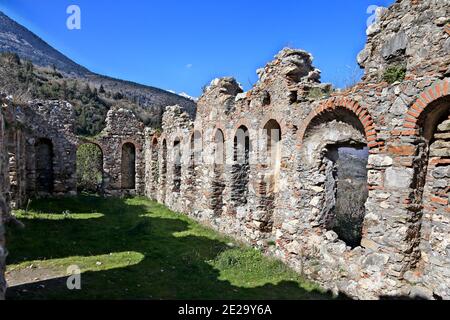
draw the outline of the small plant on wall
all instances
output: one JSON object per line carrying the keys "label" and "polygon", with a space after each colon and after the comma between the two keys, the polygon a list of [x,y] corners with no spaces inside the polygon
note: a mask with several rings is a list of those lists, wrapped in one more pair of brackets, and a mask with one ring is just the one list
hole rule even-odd
{"label": "small plant on wall", "polygon": [[390,84],[392,84],[396,82],[400,82],[404,80],[406,75],[406,66],[402,65],[394,65],[389,67],[384,71],[383,76],[383,80],[389,83]]}

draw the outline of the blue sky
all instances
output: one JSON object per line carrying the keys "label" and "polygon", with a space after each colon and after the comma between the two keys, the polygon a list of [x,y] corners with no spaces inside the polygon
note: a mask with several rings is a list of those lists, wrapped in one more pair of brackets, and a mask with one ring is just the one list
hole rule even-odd
{"label": "blue sky", "polygon": [[[371,5],[389,6],[395,0],[231,0],[225,1],[175,0],[0,0],[0,9],[12,18],[27,27],[64,54],[94,72],[178,92],[185,92],[193,96],[199,96],[203,86],[216,77],[233,76],[248,90],[257,80],[256,69],[265,65],[280,50],[286,46],[304,49],[313,53],[315,66],[322,70],[322,82],[330,82],[339,87],[345,85],[357,69],[356,56],[363,47],[366,40],[366,21],[370,16],[366,9]],[[67,6],[75,4],[81,8],[81,30],[67,30]]]}

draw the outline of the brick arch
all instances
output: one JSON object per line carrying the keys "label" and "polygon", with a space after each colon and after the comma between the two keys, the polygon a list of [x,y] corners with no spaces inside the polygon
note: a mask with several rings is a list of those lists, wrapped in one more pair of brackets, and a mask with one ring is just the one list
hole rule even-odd
{"label": "brick arch", "polygon": [[167,145],[168,140],[167,136],[164,134],[162,134],[158,139],[158,147],[162,149],[163,145],[163,143],[165,140]]}
{"label": "brick arch", "polygon": [[199,133],[201,138],[201,142],[203,143],[204,134],[202,129],[199,129],[193,128],[189,133],[187,137],[186,138],[186,144],[189,145],[189,149],[190,149],[192,141],[195,137],[195,134],[198,133]]}
{"label": "brick arch", "polygon": [[249,152],[251,151],[253,147],[252,138],[253,134],[250,126],[246,119],[242,119],[237,122],[237,124],[233,127],[232,136],[232,148],[233,146],[232,153],[234,158],[234,153],[236,149],[236,140],[235,140],[237,136],[238,130],[243,127],[247,129],[248,138],[249,140]]}
{"label": "brick arch", "polygon": [[126,139],[122,140],[120,145],[121,151],[125,144],[132,144],[135,148],[135,150],[141,152],[142,150],[142,145],[136,142],[135,140],[131,139]]}
{"label": "brick arch", "polygon": [[436,101],[448,95],[449,95],[449,80],[444,80],[435,84],[426,90],[422,92],[411,106],[407,112],[404,124],[403,126],[404,130],[404,135],[419,136],[419,127],[418,122],[423,116],[424,112],[429,111],[430,106]]}
{"label": "brick arch", "polygon": [[161,153],[162,154],[164,147],[164,143],[165,143],[167,151],[169,150],[169,139],[164,135],[165,136],[161,136],[159,140],[158,147],[158,148]]}
{"label": "brick arch", "polygon": [[187,156],[186,155],[187,148],[189,148],[190,141],[184,137],[183,133],[181,131],[177,131],[171,135],[171,138],[170,143],[168,146],[168,153],[169,151],[172,156],[174,156],[175,148],[175,144],[178,140],[180,151],[183,157]]}
{"label": "brick arch", "polygon": [[187,144],[189,151],[191,148],[191,144],[193,140],[194,138],[195,140],[195,134],[198,133],[199,133],[202,145],[204,144],[205,134],[204,129],[200,127],[193,127],[189,132],[187,137],[186,138],[186,146]]}
{"label": "brick arch", "polygon": [[235,123],[233,127],[233,132],[235,133],[241,126],[245,126],[250,132],[251,128],[251,125],[247,118],[241,118],[236,122]]}
{"label": "brick arch", "polygon": [[190,151],[192,151],[192,141],[195,140],[195,134],[198,133],[199,133],[202,146],[203,146],[204,142],[204,136],[205,136],[204,132],[202,128],[195,128],[195,126],[189,133],[187,141],[186,139],[186,144],[187,144]]}
{"label": "brick arch", "polygon": [[193,127],[189,132],[189,141],[191,137],[197,132],[199,132],[203,138],[204,134],[204,129],[201,127]]}
{"label": "brick arch", "polygon": [[210,138],[211,140],[209,141],[213,142],[215,141],[215,137],[218,130],[220,130],[222,133],[224,137],[225,144],[228,138],[228,133],[225,129],[225,127],[218,123],[218,124],[215,125],[211,132],[212,132],[212,134]]}
{"label": "brick arch", "polygon": [[281,114],[272,112],[269,112],[271,113],[264,115],[266,116],[261,119],[258,130],[263,130],[266,124],[271,120],[272,120],[276,121],[279,125],[281,129],[281,139],[284,140],[283,138],[285,137],[289,129],[287,124],[284,118]]}
{"label": "brick arch", "polygon": [[240,121],[237,126],[233,127],[232,132],[231,131],[233,141],[236,136],[239,129],[243,127],[245,127],[247,129],[249,137],[250,137],[254,134],[251,133],[251,128],[246,122],[242,121]]}
{"label": "brick arch", "polygon": [[[232,136],[233,134],[233,140],[237,132],[237,130],[243,126],[247,128],[250,139],[250,145],[253,145],[252,141],[252,137],[254,138],[258,136],[258,129],[255,130],[252,126],[250,121],[246,118],[240,118],[235,124],[233,127]],[[270,119],[263,124],[265,125]]]}
{"label": "brick arch", "polygon": [[177,132],[172,135],[171,144],[169,145],[173,146],[178,139],[178,141],[182,146],[185,140],[183,137],[182,133],[181,132]]}
{"label": "brick arch", "polygon": [[81,138],[76,144],[76,149],[77,151],[79,147],[85,144],[92,144],[96,146],[101,150],[103,156],[105,153],[104,151],[105,147],[99,142],[94,140],[90,140],[85,138]]}
{"label": "brick arch", "polygon": [[364,128],[368,147],[372,149],[379,147],[377,133],[375,129],[374,121],[367,108],[360,105],[358,102],[346,97],[334,97],[324,101],[309,114],[306,119],[303,120],[298,133],[298,137],[299,145],[302,145],[306,132],[313,119],[328,112],[339,108],[350,111],[357,117]]}

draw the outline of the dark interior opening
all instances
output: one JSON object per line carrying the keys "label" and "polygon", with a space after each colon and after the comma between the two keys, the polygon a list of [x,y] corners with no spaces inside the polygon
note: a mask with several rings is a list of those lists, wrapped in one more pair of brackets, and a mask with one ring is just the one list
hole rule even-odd
{"label": "dark interior opening", "polygon": [[54,181],[53,158],[54,158],[53,147],[51,140],[47,139],[40,139],[36,145],[36,188],[38,193],[51,194],[53,193],[54,185]]}
{"label": "dark interior opening", "polygon": [[369,151],[367,147],[363,145],[356,146],[338,145],[328,146],[324,162],[327,180],[325,185],[326,199],[326,205],[330,211],[325,222],[327,229],[332,230],[338,234],[339,238],[345,242],[348,246],[355,247],[360,246],[362,238],[362,231],[364,219],[366,211],[365,206],[368,197],[367,172],[367,168]]}
{"label": "dark interior opening", "polygon": [[234,162],[232,168],[232,179],[231,198],[235,205],[236,206],[242,206],[247,204],[248,189],[250,170],[249,160],[250,150],[250,143],[249,130],[245,126],[241,126],[237,131],[234,140],[234,156],[233,154]]}
{"label": "dark interior opening", "polygon": [[179,139],[175,139],[173,150],[174,154],[174,162],[173,183],[173,192],[178,193],[180,193],[181,189],[181,172],[182,168],[181,163],[181,143]]}
{"label": "dark interior opening", "polygon": [[136,185],[136,151],[135,146],[131,143],[125,143],[122,148],[122,189],[135,189]]}

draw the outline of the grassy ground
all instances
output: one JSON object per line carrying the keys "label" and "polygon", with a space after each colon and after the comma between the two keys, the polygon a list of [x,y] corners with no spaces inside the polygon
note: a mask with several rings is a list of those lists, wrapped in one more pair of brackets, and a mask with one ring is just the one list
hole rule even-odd
{"label": "grassy ground", "polygon": [[[200,225],[183,215],[177,214],[156,203],[143,199],[104,199],[88,196],[77,198],[33,201],[27,212],[19,211],[15,213],[26,226],[24,230],[14,229],[8,231],[8,247],[9,251],[7,279],[14,285],[8,292],[8,299],[322,299],[331,297],[311,283],[304,280],[280,262],[265,257],[258,251],[235,244],[230,240]],[[71,265],[78,265],[82,271],[82,290],[69,291],[66,286],[67,268]]]}

